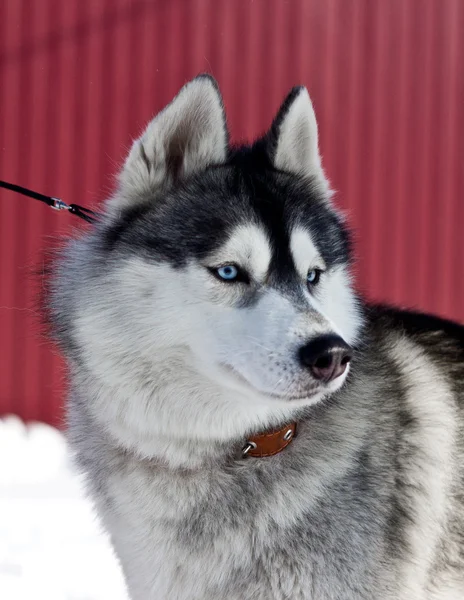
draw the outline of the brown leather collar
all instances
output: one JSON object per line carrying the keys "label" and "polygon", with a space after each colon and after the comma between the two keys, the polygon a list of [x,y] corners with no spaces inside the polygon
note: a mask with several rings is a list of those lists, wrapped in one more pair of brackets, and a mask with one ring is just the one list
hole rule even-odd
{"label": "brown leather collar", "polygon": [[256,435],[248,438],[245,446],[242,452],[243,456],[262,457],[269,457],[281,452],[283,450],[291,443],[296,433],[296,423],[291,423],[277,430],[270,431],[266,433]]}

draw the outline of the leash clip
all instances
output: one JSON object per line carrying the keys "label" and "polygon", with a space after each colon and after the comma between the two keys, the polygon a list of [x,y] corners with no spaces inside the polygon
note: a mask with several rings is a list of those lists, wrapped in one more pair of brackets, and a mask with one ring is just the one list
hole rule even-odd
{"label": "leash clip", "polygon": [[71,207],[59,198],[53,197],[51,197],[52,203],[50,207],[55,210],[70,210]]}

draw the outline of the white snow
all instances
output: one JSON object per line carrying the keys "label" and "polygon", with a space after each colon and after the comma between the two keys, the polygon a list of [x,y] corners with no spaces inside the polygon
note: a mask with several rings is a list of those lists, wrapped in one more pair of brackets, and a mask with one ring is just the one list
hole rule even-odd
{"label": "white snow", "polygon": [[107,538],[100,528],[89,501],[84,496],[81,478],[73,472],[64,436],[56,430],[44,424],[25,425],[14,416],[0,420],[0,599],[5,600],[127,600],[122,575]]}

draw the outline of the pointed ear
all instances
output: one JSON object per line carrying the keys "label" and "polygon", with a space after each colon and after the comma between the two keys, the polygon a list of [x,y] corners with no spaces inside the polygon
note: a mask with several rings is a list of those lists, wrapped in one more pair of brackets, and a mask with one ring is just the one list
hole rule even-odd
{"label": "pointed ear", "polygon": [[271,158],[274,165],[277,169],[303,176],[322,178],[325,182],[325,178],[322,168],[318,145],[318,131],[316,119],[311,100],[306,87],[295,87],[286,98],[277,115],[268,134],[271,145]]}
{"label": "pointed ear", "polygon": [[111,208],[119,209],[134,203],[148,200],[177,181],[210,165],[225,161],[228,145],[228,135],[222,99],[216,82],[210,75],[200,75],[184,86],[172,102],[151,121],[142,136],[134,142],[119,178],[120,184],[120,192],[111,202]]}

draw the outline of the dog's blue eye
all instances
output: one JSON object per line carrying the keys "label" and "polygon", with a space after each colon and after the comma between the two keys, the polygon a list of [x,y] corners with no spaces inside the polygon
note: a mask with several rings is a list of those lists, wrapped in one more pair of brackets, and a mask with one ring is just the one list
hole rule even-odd
{"label": "dog's blue eye", "polygon": [[220,278],[227,281],[232,281],[237,279],[238,275],[238,268],[233,265],[226,265],[217,269],[217,273]]}
{"label": "dog's blue eye", "polygon": [[307,283],[312,286],[316,285],[319,282],[322,271],[319,269],[313,269],[308,271],[307,278]]}
{"label": "dog's blue eye", "polygon": [[233,264],[226,264],[220,267],[207,267],[208,271],[215,277],[221,281],[228,283],[239,283],[237,282],[248,284],[250,283],[250,279],[246,271],[242,270],[240,267]]}

